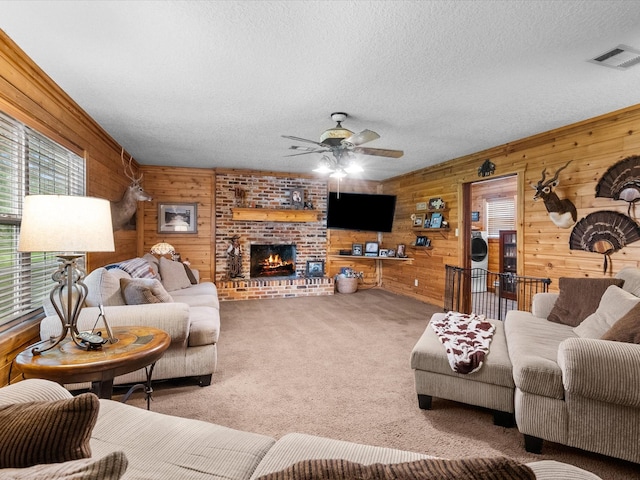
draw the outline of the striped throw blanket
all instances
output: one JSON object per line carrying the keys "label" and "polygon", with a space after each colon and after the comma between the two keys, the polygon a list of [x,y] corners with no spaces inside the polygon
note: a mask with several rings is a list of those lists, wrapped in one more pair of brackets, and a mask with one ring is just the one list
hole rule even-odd
{"label": "striped throw blanket", "polygon": [[450,311],[445,316],[443,320],[430,322],[431,327],[438,336],[445,349],[451,369],[456,373],[467,374],[478,371],[482,366],[486,355],[489,351],[489,347],[495,331],[495,326],[488,322],[483,315],[466,314]]}

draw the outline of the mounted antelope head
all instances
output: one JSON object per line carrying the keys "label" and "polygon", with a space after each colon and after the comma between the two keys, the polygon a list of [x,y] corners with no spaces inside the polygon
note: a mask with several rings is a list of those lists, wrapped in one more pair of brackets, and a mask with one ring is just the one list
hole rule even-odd
{"label": "mounted antelope head", "polygon": [[568,166],[570,161],[556,171],[554,177],[545,182],[546,174],[546,167],[542,172],[542,179],[532,188],[536,189],[536,193],[533,198],[534,200],[543,199],[546,208],[549,213],[549,217],[554,224],[561,228],[570,228],[577,220],[577,211],[575,205],[568,199],[560,199],[553,189],[559,185],[558,177],[560,172]]}
{"label": "mounted antelope head", "polygon": [[117,202],[111,202],[111,212],[112,216],[113,230],[128,229],[132,227],[127,228],[128,223],[136,211],[138,201],[151,201],[152,197],[144,191],[140,184],[143,174],[136,178],[131,167],[132,159],[132,155],[127,163],[124,158],[124,148],[121,153],[121,158],[125,174],[132,182],[125,191],[121,200]]}

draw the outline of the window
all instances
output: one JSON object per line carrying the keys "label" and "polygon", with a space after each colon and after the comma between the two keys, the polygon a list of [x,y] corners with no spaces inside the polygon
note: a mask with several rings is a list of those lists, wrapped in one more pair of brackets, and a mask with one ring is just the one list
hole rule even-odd
{"label": "window", "polygon": [[17,251],[23,200],[26,194],[40,194],[85,195],[85,163],[83,158],[12,118],[0,113],[0,330],[11,326],[41,306],[43,300],[54,286],[51,277],[58,264],[55,253],[26,253]]}
{"label": "window", "polygon": [[509,198],[486,199],[487,219],[487,224],[488,236],[498,238],[500,230],[516,230],[516,218],[515,197]]}

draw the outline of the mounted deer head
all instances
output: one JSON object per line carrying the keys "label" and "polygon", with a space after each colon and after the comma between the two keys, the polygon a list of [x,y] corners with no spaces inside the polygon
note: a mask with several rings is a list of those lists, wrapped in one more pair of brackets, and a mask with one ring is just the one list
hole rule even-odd
{"label": "mounted deer head", "polygon": [[114,231],[122,229],[133,229],[127,226],[136,211],[138,201],[151,201],[152,197],[144,191],[140,184],[143,174],[136,178],[131,167],[132,159],[132,155],[127,163],[124,158],[124,148],[121,153],[121,158],[125,175],[133,182],[127,187],[121,200],[117,202],[111,202],[111,209],[113,228]]}
{"label": "mounted deer head", "polygon": [[554,177],[545,182],[546,174],[546,167],[542,172],[542,179],[532,188],[536,189],[536,193],[533,198],[534,200],[543,199],[546,208],[549,213],[549,217],[554,224],[561,228],[568,228],[575,224],[577,220],[577,211],[575,205],[568,199],[560,199],[553,189],[559,185],[558,177],[560,172],[568,166],[571,161],[568,161],[564,166],[559,168],[555,173]]}

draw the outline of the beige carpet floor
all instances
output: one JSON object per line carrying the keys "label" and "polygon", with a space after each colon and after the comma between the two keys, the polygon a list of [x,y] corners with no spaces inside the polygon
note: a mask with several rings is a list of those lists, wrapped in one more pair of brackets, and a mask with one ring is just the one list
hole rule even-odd
{"label": "beige carpet floor", "polygon": [[[432,411],[418,409],[409,359],[412,348],[424,330],[431,315],[442,308],[372,288],[354,293],[320,297],[225,302],[221,303],[221,333],[219,341],[218,368],[210,387],[200,388],[190,380],[160,382],[156,385],[152,405],[154,411],[212,422],[242,430],[257,432],[278,438],[289,432],[301,432],[361,443],[404,449],[449,458],[504,455],[523,461],[550,459],[566,462],[594,472],[606,480],[640,479],[640,466],[545,441],[542,456],[525,453],[522,437],[515,428],[510,429],[494,426],[490,411],[434,398]],[[144,401],[138,397],[129,402],[143,407]]]}

